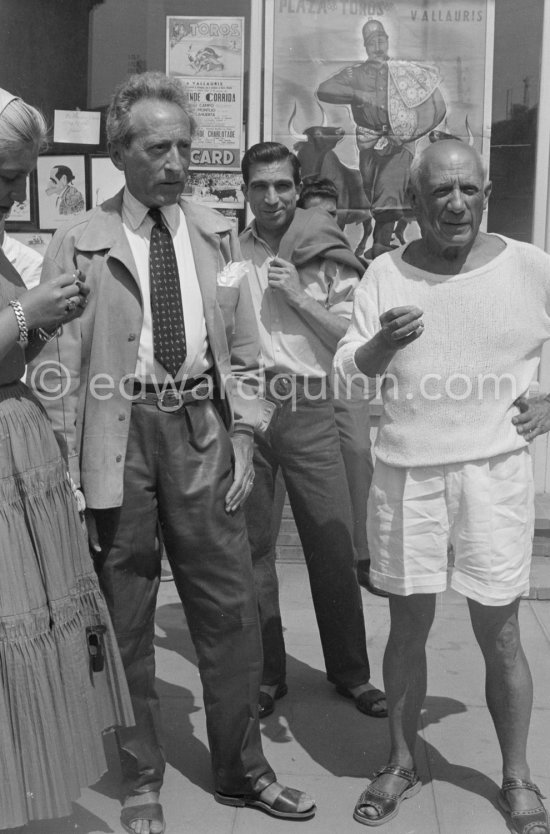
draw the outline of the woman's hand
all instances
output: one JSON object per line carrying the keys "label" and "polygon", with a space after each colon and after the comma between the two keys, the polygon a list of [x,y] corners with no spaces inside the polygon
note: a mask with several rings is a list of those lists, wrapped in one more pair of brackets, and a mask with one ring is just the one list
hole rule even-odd
{"label": "woman's hand", "polygon": [[51,330],[80,316],[86,306],[89,289],[82,281],[80,270],[74,272],[62,274],[29,290],[19,298],[25,317],[28,329],[43,328],[47,330]]}

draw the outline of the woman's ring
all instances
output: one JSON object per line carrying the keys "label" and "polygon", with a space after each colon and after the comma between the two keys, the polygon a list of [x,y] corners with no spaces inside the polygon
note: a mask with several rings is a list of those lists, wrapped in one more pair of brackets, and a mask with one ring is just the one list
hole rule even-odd
{"label": "woman's ring", "polygon": [[77,305],[75,301],[71,299],[72,300],[68,300],[65,306],[65,310],[68,314],[69,313],[75,310],[77,306]]}

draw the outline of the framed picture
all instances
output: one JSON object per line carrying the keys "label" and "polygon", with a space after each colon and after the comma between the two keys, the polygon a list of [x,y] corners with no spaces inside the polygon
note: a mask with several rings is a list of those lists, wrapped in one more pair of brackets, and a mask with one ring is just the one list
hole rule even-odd
{"label": "framed picture", "polygon": [[[266,0],[265,33],[264,139],[280,142],[295,151],[301,163],[302,177],[330,178],[338,188],[338,208],[351,218],[344,230],[355,248],[361,246],[367,228],[390,223],[386,244],[394,246],[420,235],[405,194],[408,173],[414,154],[428,143],[453,135],[475,146],[488,163],[490,148],[494,23],[494,0],[472,0],[467,7],[450,9],[447,0],[428,0],[414,5],[407,1],[348,3],[341,0],[324,4],[324,14],[309,14],[308,3],[294,4]],[[390,205],[399,218],[376,220]],[[372,237],[358,254],[363,254],[372,242]]]}
{"label": "framed picture", "polygon": [[89,157],[90,167],[90,207],[94,207],[99,205],[109,198],[115,195],[125,184],[125,180],[123,172],[116,168],[109,156],[101,155],[93,156]]}
{"label": "framed picture", "polygon": [[53,236],[52,232],[35,231],[29,230],[28,232],[20,231],[12,231],[10,230],[6,232],[10,237],[27,246],[41,255],[44,256],[47,247]]}
{"label": "framed picture", "polygon": [[39,156],[37,167],[37,182],[39,226],[44,229],[57,229],[65,223],[76,219],[85,213],[87,206],[87,200],[85,160],[84,155]]}
{"label": "framed picture", "polygon": [[18,202],[14,203],[5,222],[6,230],[13,229],[18,229],[34,225],[34,214],[33,210],[35,202],[34,197],[35,184],[33,174],[29,174],[26,180],[26,198],[24,202]]}
{"label": "framed picture", "polygon": [[244,209],[244,196],[241,189],[242,177],[239,172],[197,171],[190,171],[184,195],[203,205],[218,209]]}
{"label": "framed picture", "polygon": [[48,244],[52,237],[52,233],[48,232],[32,231],[25,232],[6,230],[2,245],[2,249],[4,254],[14,267],[28,289],[35,287],[40,281],[44,256]]}

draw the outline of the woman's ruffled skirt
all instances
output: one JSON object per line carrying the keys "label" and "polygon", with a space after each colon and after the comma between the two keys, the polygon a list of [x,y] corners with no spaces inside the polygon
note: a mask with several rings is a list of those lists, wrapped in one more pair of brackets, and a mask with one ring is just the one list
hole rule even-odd
{"label": "woman's ruffled skirt", "polygon": [[[0,388],[0,829],[21,826],[29,820],[65,816],[72,812],[71,802],[79,797],[81,788],[95,782],[106,769],[102,732],[111,727],[132,725],[133,719],[124,673],[104,600],[100,594],[85,535],[63,461],[48,420],[41,406],[22,382]],[[105,660],[103,671],[93,671],[86,630],[91,626],[106,626],[103,639]]]}

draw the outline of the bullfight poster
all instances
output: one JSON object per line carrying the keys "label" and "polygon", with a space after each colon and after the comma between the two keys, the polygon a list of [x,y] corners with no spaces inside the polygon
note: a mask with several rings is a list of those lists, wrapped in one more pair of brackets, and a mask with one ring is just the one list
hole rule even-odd
{"label": "bullfight poster", "polygon": [[240,171],[230,172],[196,171],[191,171],[186,186],[184,194],[194,201],[212,208],[223,209],[245,209],[244,196],[241,188],[242,180]]}
{"label": "bullfight poster", "polygon": [[186,90],[198,124],[198,128],[193,144],[191,164],[192,169],[227,170],[236,170],[240,168],[243,112],[244,38],[244,17],[224,17],[168,16],[166,28],[166,74],[178,78]]}
{"label": "bullfight poster", "polygon": [[454,136],[475,146],[488,161],[491,118],[492,44],[494,25],[494,0],[469,0],[463,3],[445,0],[268,0],[266,7],[266,67],[264,97],[264,138],[284,143],[300,157],[303,178],[316,177],[332,179],[338,187],[339,223],[356,224],[355,237],[360,255],[374,239],[379,245],[378,253],[417,235],[406,197],[409,167],[416,151],[426,143]]}

